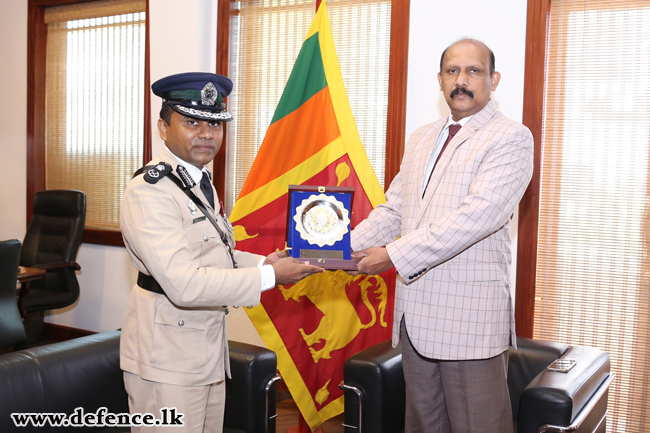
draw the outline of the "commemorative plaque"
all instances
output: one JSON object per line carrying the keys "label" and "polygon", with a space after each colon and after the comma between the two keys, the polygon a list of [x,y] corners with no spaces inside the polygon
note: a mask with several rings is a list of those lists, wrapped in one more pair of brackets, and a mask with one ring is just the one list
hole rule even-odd
{"label": "commemorative plaque", "polygon": [[347,187],[289,185],[287,221],[287,249],[292,257],[307,261],[311,264],[328,269],[356,270],[356,265],[351,256],[350,225],[354,192],[354,188]]}

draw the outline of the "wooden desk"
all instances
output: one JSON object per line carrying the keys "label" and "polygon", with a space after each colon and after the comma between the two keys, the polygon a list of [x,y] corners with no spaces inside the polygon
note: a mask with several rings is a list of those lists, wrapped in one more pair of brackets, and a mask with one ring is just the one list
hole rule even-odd
{"label": "wooden desk", "polygon": [[40,279],[45,275],[46,271],[43,269],[34,268],[19,266],[19,272],[17,278],[18,282],[21,284]]}

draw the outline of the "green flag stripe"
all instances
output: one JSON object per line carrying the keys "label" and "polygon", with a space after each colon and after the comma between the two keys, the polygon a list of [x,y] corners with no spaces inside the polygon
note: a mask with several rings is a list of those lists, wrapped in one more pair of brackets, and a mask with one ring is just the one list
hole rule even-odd
{"label": "green flag stripe", "polygon": [[305,41],[302,46],[299,54],[274,115],[271,125],[297,109],[314,95],[328,85],[326,80],[317,32]]}

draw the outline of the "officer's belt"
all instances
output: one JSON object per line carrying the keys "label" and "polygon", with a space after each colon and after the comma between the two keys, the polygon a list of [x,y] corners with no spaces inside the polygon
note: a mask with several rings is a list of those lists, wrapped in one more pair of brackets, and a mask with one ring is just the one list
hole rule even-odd
{"label": "officer's belt", "polygon": [[142,288],[151,292],[159,294],[166,295],[160,284],[156,281],[154,277],[139,272],[138,274],[137,285]]}

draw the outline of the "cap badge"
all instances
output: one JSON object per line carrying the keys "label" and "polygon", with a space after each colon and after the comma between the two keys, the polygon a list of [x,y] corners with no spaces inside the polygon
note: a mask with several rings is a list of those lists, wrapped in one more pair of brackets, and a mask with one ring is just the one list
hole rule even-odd
{"label": "cap badge", "polygon": [[216,88],[212,82],[208,82],[201,91],[201,101],[203,105],[207,105],[211,106],[215,105],[218,96],[218,92]]}

